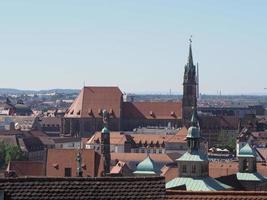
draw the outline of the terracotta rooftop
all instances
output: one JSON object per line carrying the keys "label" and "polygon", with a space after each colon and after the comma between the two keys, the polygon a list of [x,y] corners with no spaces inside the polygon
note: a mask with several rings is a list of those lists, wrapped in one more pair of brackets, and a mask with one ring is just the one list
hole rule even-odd
{"label": "terracotta rooftop", "polygon": [[254,191],[256,192],[242,191],[226,191],[206,192],[198,192],[178,191],[167,191],[166,194],[166,199],[169,200],[244,200],[248,199],[253,200],[266,200],[267,198],[267,192],[260,192]]}
{"label": "terracotta rooftop", "polygon": [[123,117],[129,119],[181,119],[182,115],[182,103],[180,102],[124,102],[123,105]]}
{"label": "terracotta rooftop", "polygon": [[8,166],[7,169],[7,171],[12,171],[16,173],[16,175],[20,177],[25,176],[45,176],[45,166],[44,162],[38,161],[11,161]]}
{"label": "terracotta rooftop", "polygon": [[[111,155],[112,165],[116,164],[118,161],[122,161],[125,162],[132,171],[135,171],[138,164],[144,160],[146,157],[147,159],[147,154],[145,153],[111,153]],[[152,158],[156,165],[156,167],[159,171],[164,165],[168,164],[173,163],[173,160],[166,154],[150,154],[151,160]]]}
{"label": "terracotta rooftop", "polygon": [[118,87],[84,87],[78,96],[70,107],[66,112],[65,117],[74,118],[82,118],[97,117],[95,118],[101,117],[100,113],[105,109],[116,118],[120,118],[120,113],[122,97],[122,93]]}
{"label": "terracotta rooftop", "polygon": [[172,135],[160,134],[131,134],[131,136],[136,144],[140,143],[144,144],[145,143],[149,144],[153,143],[154,144],[158,143],[160,144],[165,143],[172,137],[173,137]]}
{"label": "terracotta rooftop", "polygon": [[[110,132],[110,144],[114,145],[118,145],[118,144],[122,145],[128,140],[126,139],[130,137],[131,136],[126,135],[122,132]],[[93,144],[100,143],[101,139],[101,132],[96,132],[87,142],[87,144]]]}
{"label": "terracotta rooftop", "polygon": [[173,136],[168,139],[168,143],[179,143],[177,142],[182,143],[186,143],[186,140],[185,140],[187,136],[187,131],[188,131],[186,127],[181,128],[174,136]]}
{"label": "terracotta rooftop", "polygon": [[[46,175],[51,177],[64,177],[65,175],[65,168],[71,168],[71,176],[74,177],[76,176],[77,163],[76,159],[78,151],[79,150],[73,149],[48,149],[47,154]],[[103,167],[102,166],[101,156],[93,150],[87,149],[83,149],[81,153],[83,170],[83,176],[88,176],[93,177],[100,176],[102,172]]]}
{"label": "terracotta rooftop", "polygon": [[134,199],[155,200],[153,199],[162,200],[165,198],[165,182],[163,177],[118,177],[96,178],[40,178],[28,178],[0,179],[0,190],[4,192],[6,200],[48,200],[77,200],[100,199]]}
{"label": "terracotta rooftop", "polygon": [[[112,160],[116,160],[116,159],[120,161],[137,161],[139,162],[144,160],[147,156],[147,154],[145,153],[111,153],[111,156]],[[174,161],[166,154],[150,154],[151,159],[152,159],[156,162],[172,163]]]}

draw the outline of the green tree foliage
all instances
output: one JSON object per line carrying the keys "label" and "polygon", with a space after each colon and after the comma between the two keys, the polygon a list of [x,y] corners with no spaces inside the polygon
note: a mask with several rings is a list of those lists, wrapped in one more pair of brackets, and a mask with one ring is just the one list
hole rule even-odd
{"label": "green tree foliage", "polygon": [[21,150],[18,146],[7,144],[3,142],[0,142],[0,167],[4,167],[5,166],[11,161],[19,160],[23,160],[24,158],[23,152]]}
{"label": "green tree foliage", "polygon": [[229,150],[230,152],[235,153],[236,149],[236,138],[231,135],[232,134],[226,134],[228,133],[224,131],[220,131],[219,135],[218,136],[218,141],[217,139],[218,145],[217,143],[216,147],[223,149],[225,148]]}

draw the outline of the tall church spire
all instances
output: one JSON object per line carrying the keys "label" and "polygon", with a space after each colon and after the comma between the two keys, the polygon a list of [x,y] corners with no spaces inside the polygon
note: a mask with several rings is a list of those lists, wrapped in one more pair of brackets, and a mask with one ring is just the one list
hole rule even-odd
{"label": "tall church spire", "polygon": [[185,66],[184,76],[183,89],[183,111],[182,109],[183,115],[183,122],[186,127],[190,127],[190,120],[193,113],[193,107],[197,107],[197,99],[198,83],[198,79],[196,69],[196,67],[193,62],[192,45],[192,41],[191,36],[189,40],[189,52],[188,61],[186,65]]}
{"label": "tall church spire", "polygon": [[189,68],[193,67],[194,66],[193,62],[192,47],[192,35],[189,40],[189,49],[188,64]]}

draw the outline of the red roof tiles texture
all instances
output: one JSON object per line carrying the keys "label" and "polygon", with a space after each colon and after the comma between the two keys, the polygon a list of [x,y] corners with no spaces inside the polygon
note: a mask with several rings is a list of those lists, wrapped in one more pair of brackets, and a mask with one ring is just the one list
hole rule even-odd
{"label": "red roof tiles texture", "polygon": [[[47,156],[46,175],[52,177],[64,177],[65,175],[65,168],[71,168],[71,175],[72,177],[76,177],[77,162],[76,159],[78,151],[79,150],[69,149],[48,149]],[[87,149],[85,149],[81,151],[81,152],[83,171],[83,176],[87,176],[94,177],[99,176],[102,174],[103,168],[102,163],[103,165],[100,155],[93,150]]]}
{"label": "red roof tiles texture", "polygon": [[74,118],[80,118],[101,117],[100,115],[101,111],[105,109],[116,118],[120,118],[122,98],[122,93],[118,87],[84,87],[78,96],[70,107],[66,112],[65,117]]}
{"label": "red roof tiles texture", "polygon": [[124,102],[123,105],[123,116],[124,118],[133,119],[181,119],[182,117],[182,103],[180,102]]}
{"label": "red roof tiles texture", "polygon": [[45,176],[45,163],[40,161],[11,161],[8,167],[10,171],[14,171],[15,172],[17,176]]}

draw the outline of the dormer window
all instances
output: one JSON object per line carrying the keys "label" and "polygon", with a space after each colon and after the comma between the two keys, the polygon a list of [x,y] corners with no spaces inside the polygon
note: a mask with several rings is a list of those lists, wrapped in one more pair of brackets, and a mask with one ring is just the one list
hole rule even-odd
{"label": "dormer window", "polygon": [[90,108],[88,113],[91,117],[93,114],[93,113],[92,109],[91,110]]}
{"label": "dormer window", "polygon": [[149,113],[151,117],[153,117],[154,119],[155,115],[153,111],[149,111],[151,112]]}

